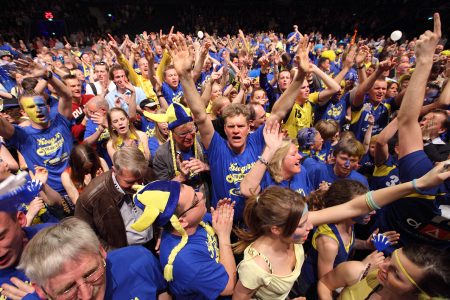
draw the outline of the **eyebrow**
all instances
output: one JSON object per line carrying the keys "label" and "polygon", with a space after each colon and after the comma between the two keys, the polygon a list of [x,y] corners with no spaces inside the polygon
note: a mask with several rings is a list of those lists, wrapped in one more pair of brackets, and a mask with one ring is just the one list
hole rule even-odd
{"label": "eyebrow", "polygon": [[[76,281],[69,283],[62,289],[61,288],[59,292],[57,292],[57,294],[61,294],[68,290],[76,285]],[[99,266],[95,266],[88,271],[84,273],[83,278],[84,279],[91,275],[96,271]]]}

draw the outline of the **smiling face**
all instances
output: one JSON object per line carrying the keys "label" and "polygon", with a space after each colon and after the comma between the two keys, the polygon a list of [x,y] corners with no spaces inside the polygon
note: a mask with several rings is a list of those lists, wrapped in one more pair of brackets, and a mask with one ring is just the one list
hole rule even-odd
{"label": "smiling face", "polygon": [[66,85],[69,89],[71,92],[73,98],[80,98],[81,96],[81,84],[80,80],[76,79],[66,79],[65,84],[66,82]]}
{"label": "smiling face", "polygon": [[302,156],[299,154],[297,146],[295,144],[291,143],[287,154],[283,160],[282,163],[282,169],[285,176],[283,177],[287,178],[291,178],[296,174],[298,174],[301,170],[301,165],[300,163]]}
{"label": "smiling face", "polygon": [[115,111],[110,112],[111,124],[112,128],[116,130],[119,135],[124,135],[128,133],[129,129],[129,122],[128,118],[123,112],[118,110],[113,110]]}
{"label": "smiling face", "polygon": [[347,177],[350,173],[352,170],[356,169],[357,166],[359,161],[359,158],[354,156],[349,156],[348,154],[344,153],[340,152],[342,153],[337,154],[335,158],[335,160],[334,173],[339,177]]}
{"label": "smiling face", "polygon": [[30,119],[32,123],[45,127],[49,125],[49,108],[46,103],[42,96],[34,96],[32,97],[22,97],[20,101],[23,108],[25,112]]}
{"label": "smiling face", "polygon": [[397,260],[396,255],[398,255],[398,259],[406,271],[417,284],[425,275],[425,271],[410,260],[403,254],[402,249],[399,249],[393,254],[391,258],[387,258],[379,267],[377,278],[378,282],[393,295],[400,296],[396,299],[409,299],[408,294],[416,292],[416,288],[402,271],[398,261]]}
{"label": "smiling face", "polygon": [[236,115],[238,116],[227,117],[225,120],[225,125],[224,130],[227,137],[228,143],[230,147],[233,151],[237,153],[241,153],[244,151],[248,135],[250,131],[249,123],[244,115]]}
{"label": "smiling face", "polygon": [[387,82],[383,80],[376,80],[369,92],[369,96],[372,101],[376,103],[379,103],[384,100],[387,88]]}

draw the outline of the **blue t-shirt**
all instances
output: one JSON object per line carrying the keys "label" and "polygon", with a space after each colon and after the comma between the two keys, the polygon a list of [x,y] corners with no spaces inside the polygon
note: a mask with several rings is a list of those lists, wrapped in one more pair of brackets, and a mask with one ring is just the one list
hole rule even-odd
{"label": "blue t-shirt", "polygon": [[383,165],[379,166],[375,166],[374,170],[373,175],[369,180],[369,185],[371,190],[375,190],[399,184],[400,183],[399,174],[399,170],[397,166],[397,162],[390,154],[388,159]]}
{"label": "blue t-shirt", "polygon": [[278,183],[274,180],[268,171],[266,171],[262,180],[260,184],[261,191],[265,189],[270,186],[276,185],[279,186],[289,188],[302,195],[302,196],[306,196],[310,194],[313,189],[307,173],[306,167],[302,166],[300,172],[296,174],[289,180],[284,180]]}
{"label": "blue t-shirt", "polygon": [[[0,286],[5,283],[10,284],[12,284],[10,280],[11,277],[16,277],[26,283],[29,283],[29,278],[22,272],[24,271],[19,270],[14,267],[9,267],[5,269],[0,269]],[[40,224],[29,227],[27,227],[23,228],[23,232],[24,230],[26,236],[29,240],[34,237],[34,235],[42,229],[52,225],[54,224],[46,223],[48,224]],[[11,299],[9,298],[3,298],[3,296],[0,296],[0,299],[4,300]],[[0,291],[2,290],[0,287]]]}
{"label": "blue t-shirt", "polygon": [[[173,281],[169,282],[169,289],[176,300],[187,299],[198,300],[209,299],[216,299],[225,288],[228,282],[229,277],[223,265],[219,261],[219,247],[218,242],[215,236],[209,236],[205,229],[199,226],[194,234],[189,236],[187,244],[180,250],[175,259],[173,265]],[[172,250],[181,241],[181,236],[174,235],[168,232],[164,231],[161,239],[160,262],[163,268],[167,264],[168,258]]]}
{"label": "blue t-shirt", "polygon": [[264,149],[265,143],[263,135],[263,130],[264,126],[261,126],[253,133],[248,136],[245,149],[241,154],[234,153],[229,147],[226,140],[221,137],[217,132],[215,132],[208,149],[208,153],[212,183],[212,194],[211,203],[215,208],[219,199],[227,198],[231,198],[232,201],[236,201],[234,219],[238,220],[242,219],[243,212],[245,205],[245,199],[240,192],[240,183],[253,166]]}
{"label": "blue t-shirt", "polygon": [[[335,165],[327,164],[318,164],[316,168],[309,172],[310,177],[314,190],[319,188],[320,182],[324,181],[330,184],[341,178],[335,174],[333,169]],[[352,179],[360,182],[367,187],[369,186],[367,180],[364,176],[353,170],[345,179]]]}
{"label": "blue t-shirt", "polygon": [[158,295],[166,290],[167,285],[163,277],[161,266],[153,254],[148,250],[141,246],[130,246],[114,250],[108,253],[107,258],[106,273],[107,283],[105,295],[105,299],[117,300],[130,299],[157,299]]}
{"label": "blue t-shirt", "polygon": [[314,117],[316,123],[320,120],[329,120],[327,119],[336,120],[339,124],[341,129],[344,124],[346,120],[347,109],[350,105],[350,94],[351,93],[347,92],[339,99],[337,101],[332,99],[325,105],[315,105]]}
{"label": "blue t-shirt", "polygon": [[[96,142],[96,149],[99,155],[105,160],[109,167],[113,166],[112,165],[112,161],[108,153],[107,148],[107,143],[110,137],[109,132],[106,128]],[[86,139],[90,136],[94,134],[98,129],[98,125],[95,123],[90,119],[88,119],[86,123],[84,137],[84,139]]]}
{"label": "blue t-shirt", "polygon": [[36,166],[44,166],[48,171],[48,185],[58,192],[62,194],[66,193],[61,181],[61,175],[68,166],[69,157],[73,146],[73,140],[70,127],[70,121],[61,114],[57,114],[55,118],[47,129],[36,129],[30,126],[22,127],[14,125],[15,129],[14,134],[9,141],[9,145],[13,146],[19,150],[23,156],[29,168]]}
{"label": "blue t-shirt", "polygon": [[372,131],[372,136],[378,134],[386,127],[389,122],[389,116],[397,107],[395,102],[395,98],[391,98],[384,100],[379,104],[375,107],[370,103],[368,95],[366,96],[361,106],[357,107],[352,106],[350,130],[355,134],[356,139],[362,142],[365,134],[369,125],[368,120],[369,115],[372,114],[374,117],[374,125]]}
{"label": "blue t-shirt", "polygon": [[155,122],[152,121],[147,119],[146,117],[142,117],[141,120],[141,131],[145,132],[149,138],[154,136],[155,134],[155,129],[156,127]]}
{"label": "blue t-shirt", "polygon": [[178,84],[177,88],[174,90],[165,82],[163,82],[162,85],[162,93],[168,104],[169,105],[173,103],[173,102],[180,103],[181,97],[185,96],[184,95],[183,90],[181,84]]}
{"label": "blue t-shirt", "polygon": [[[450,249],[450,220],[442,216],[436,196],[445,185],[442,185],[436,188],[426,190],[426,194],[418,194],[414,193],[400,199],[382,208],[377,219],[379,223],[380,232],[391,230],[396,230],[400,235],[399,244],[402,246],[412,244],[426,244],[443,249]],[[422,176],[433,168],[433,164],[423,150],[419,150],[402,157],[399,161],[399,173],[401,182],[407,182]]]}
{"label": "blue t-shirt", "polygon": [[158,139],[154,136],[148,138],[148,145],[151,155],[152,158],[154,158],[156,153],[160,145]]}

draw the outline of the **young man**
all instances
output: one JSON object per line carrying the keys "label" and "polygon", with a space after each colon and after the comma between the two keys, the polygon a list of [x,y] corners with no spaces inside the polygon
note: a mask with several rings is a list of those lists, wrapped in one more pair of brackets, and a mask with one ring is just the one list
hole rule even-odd
{"label": "young man", "polygon": [[364,151],[362,144],[353,138],[348,140],[342,140],[334,147],[333,154],[335,160],[334,164],[316,164],[314,168],[308,169],[308,174],[311,180],[314,189],[318,189],[323,182],[330,185],[335,181],[341,178],[346,178],[356,180],[368,187],[367,179],[362,175],[355,171]]}
{"label": "young man", "polygon": [[[160,253],[160,262],[164,269],[164,278],[168,281],[170,291],[175,299],[194,299],[198,300],[215,299],[219,296],[228,296],[232,294],[236,279],[236,265],[231,246],[230,235],[233,222],[233,205],[227,200],[221,201],[215,210],[211,208],[211,214],[209,218],[205,215],[207,211],[204,198],[202,192],[196,192],[190,187],[175,181],[154,181],[139,190],[134,198],[135,203],[146,212],[140,217],[132,227],[138,231],[144,230],[156,221],[156,225],[164,228],[161,240]],[[212,228],[208,223],[212,222]]]}
{"label": "young man", "polygon": [[111,67],[109,74],[111,80],[115,83],[116,89],[109,92],[105,97],[108,102],[110,109],[114,107],[119,107],[125,110],[126,112],[131,114],[131,111],[129,111],[129,107],[132,100],[134,101],[134,104],[139,105],[142,100],[146,99],[145,93],[141,88],[131,85],[128,79],[128,73],[121,65],[115,65]]}
{"label": "young man", "polygon": [[73,124],[71,130],[73,136],[77,142],[82,142],[85,129],[86,121],[86,117],[84,111],[84,107],[87,103],[93,96],[91,95],[86,95],[82,94],[81,87],[81,83],[79,79],[74,75],[67,75],[63,77],[63,81],[68,88],[71,92],[72,96],[72,120]]}
{"label": "young man", "polygon": [[[200,132],[203,145],[208,151],[213,189],[212,194],[212,206],[216,205],[221,198],[230,198],[236,202],[235,220],[241,220],[245,204],[245,199],[240,193],[239,189],[240,183],[245,175],[256,162],[266,163],[262,160],[258,160],[258,156],[262,153],[265,144],[263,136],[263,125],[255,133],[249,135],[250,129],[248,108],[239,104],[232,104],[225,108],[222,114],[225,124],[225,132],[227,140],[223,139],[215,130],[211,121],[206,112],[204,103],[196,90],[192,75],[191,75],[193,59],[190,55],[183,36],[176,36],[170,46],[170,50],[176,72],[179,74],[181,83],[188,103]],[[291,109],[299,89],[305,78],[305,73],[312,71],[307,55],[307,43],[305,39],[298,50],[299,62],[299,70],[288,88],[274,105],[270,118],[278,121],[282,120]]]}
{"label": "young man", "polygon": [[115,300],[130,299],[171,299],[167,292],[160,265],[152,253],[143,247],[137,246],[126,247],[106,253],[92,229],[84,222],[76,218],[67,218],[59,224],[40,231],[29,243],[22,256],[20,267],[30,279],[36,292],[27,296],[25,299],[90,299],[94,300],[107,299]]}
{"label": "young man", "polygon": [[63,195],[66,193],[62,184],[60,175],[67,168],[69,156],[73,145],[70,120],[72,117],[72,98],[71,93],[66,86],[49,72],[41,64],[26,60],[19,60],[18,65],[33,77],[41,77],[48,81],[55,89],[60,96],[58,103],[58,113],[54,119],[50,120],[49,113],[49,109],[43,97],[38,95],[22,95],[19,103],[29,118],[31,125],[26,127],[21,127],[16,125],[12,125],[4,118],[0,116],[0,136],[2,136],[7,140],[9,145],[13,146],[20,151],[29,167],[38,166],[45,166],[49,174],[48,183],[53,189]]}
{"label": "young man", "polygon": [[88,83],[86,86],[86,95],[100,95],[104,94],[107,90],[111,91],[115,89],[115,85],[113,81],[109,80],[109,68],[107,64],[103,62],[98,62],[100,63],[95,63],[94,68],[94,73],[97,80],[93,83]]}

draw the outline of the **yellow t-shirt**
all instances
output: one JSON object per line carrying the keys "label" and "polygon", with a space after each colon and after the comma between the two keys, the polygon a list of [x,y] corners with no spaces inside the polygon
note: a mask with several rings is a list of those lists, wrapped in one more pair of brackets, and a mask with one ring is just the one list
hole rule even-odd
{"label": "yellow t-shirt", "polygon": [[239,278],[244,287],[253,290],[258,289],[252,299],[260,299],[285,300],[297,278],[299,277],[304,260],[304,251],[302,245],[295,244],[294,247],[296,262],[295,267],[291,274],[282,276],[272,274],[263,269],[254,261],[254,257],[258,256],[258,252],[254,250],[251,243],[246,249],[244,253],[244,259],[237,267]]}
{"label": "yellow t-shirt", "polygon": [[310,94],[308,100],[302,105],[296,102],[293,107],[291,111],[287,120],[283,126],[283,129],[286,129],[289,137],[293,139],[296,139],[298,131],[303,128],[308,128],[312,126],[313,122],[313,104],[318,103],[319,97],[319,92],[315,92]]}
{"label": "yellow t-shirt", "polygon": [[337,300],[359,300],[367,298],[367,297],[379,283],[377,277],[378,269],[375,269],[368,274],[365,278],[349,287],[344,288],[340,294]]}

